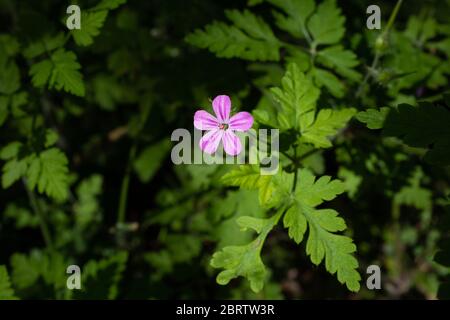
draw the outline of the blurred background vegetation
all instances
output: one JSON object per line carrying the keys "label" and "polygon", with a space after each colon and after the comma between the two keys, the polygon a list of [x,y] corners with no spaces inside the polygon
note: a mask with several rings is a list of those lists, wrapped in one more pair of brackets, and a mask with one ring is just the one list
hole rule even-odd
{"label": "blurred background vegetation", "polygon": [[[59,1],[0,0],[0,157],[3,165],[0,199],[0,266],[0,297],[51,299],[216,299],[220,298],[301,299],[397,299],[402,298],[429,299],[449,297],[449,184],[448,155],[450,137],[447,124],[450,101],[443,96],[448,90],[450,44],[449,1],[409,0],[402,5],[386,37],[381,37],[396,1],[336,1],[346,30],[338,44],[354,53],[343,58],[331,51],[331,61],[314,54],[306,38],[294,36],[276,24],[279,1],[134,0],[122,1],[71,1],[86,11],[87,35],[67,30],[65,26],[67,3]],[[235,221],[240,215],[264,216],[256,191],[225,187],[219,180],[230,168],[218,165],[173,165],[170,159],[170,135],[175,128],[193,129],[193,113],[200,108],[210,110],[210,100],[219,94],[231,95],[235,107],[251,112],[267,102],[267,88],[279,85],[287,62],[296,62],[321,88],[319,105],[354,107],[360,112],[334,139],[334,146],[306,158],[304,164],[317,174],[338,177],[345,183],[347,192],[329,203],[344,216],[358,250],[356,254],[363,283],[359,293],[351,293],[321,266],[315,267],[305,255],[304,244],[295,245],[281,226],[275,228],[264,245],[262,256],[270,275],[261,293],[252,293],[246,280],[239,277],[226,286],[216,284],[217,271],[209,265],[212,253],[226,245],[248,243],[253,233],[241,231]],[[231,24],[228,9],[247,10],[263,18],[282,44],[273,52],[264,36],[255,56],[211,49],[212,44],[197,35],[214,20]],[[425,154],[435,141],[416,144],[393,137],[387,137],[382,129],[382,108],[405,103],[415,106],[421,101],[440,104],[447,112],[446,119],[431,118],[415,128],[417,136],[438,134],[444,145],[442,153],[427,161]],[[72,263],[82,267],[82,290],[66,290],[66,267]],[[368,290],[365,286],[366,268],[375,263],[382,269],[382,290]],[[366,29],[366,7],[372,3],[381,7],[382,30]],[[26,152],[27,162],[39,157],[42,170],[33,186],[33,176],[24,172],[21,152]],[[51,61],[52,74],[46,76],[43,61]],[[341,23],[324,19],[321,24]],[[226,38],[216,40],[224,45]],[[64,79],[66,66],[69,76]]]}

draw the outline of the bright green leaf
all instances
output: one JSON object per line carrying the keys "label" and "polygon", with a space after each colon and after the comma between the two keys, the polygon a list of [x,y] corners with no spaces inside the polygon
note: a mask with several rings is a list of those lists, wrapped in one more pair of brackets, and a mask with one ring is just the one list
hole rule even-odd
{"label": "bright green leaf", "polygon": [[352,108],[347,108],[339,110],[327,109],[321,109],[317,115],[316,119],[311,121],[305,126],[302,127],[302,140],[312,144],[318,148],[327,148],[332,146],[329,138],[337,134],[338,130],[342,129],[356,112],[356,110]]}
{"label": "bright green leaf", "polygon": [[77,45],[84,46],[88,46],[92,44],[94,40],[92,39],[97,36],[98,36],[108,14],[108,11],[104,10],[105,11],[97,11],[89,12],[82,11],[81,16],[81,29],[75,29],[70,31]]}
{"label": "bright green leaf", "polygon": [[341,10],[336,5],[336,0],[326,0],[317,6],[317,10],[310,18],[307,25],[316,45],[325,44],[333,44],[340,41],[344,35],[345,31],[344,25],[345,17],[341,15]]}
{"label": "bright green leaf", "polygon": [[369,129],[381,129],[383,126],[383,124],[388,113],[389,113],[390,109],[389,107],[383,107],[379,109],[371,108],[367,109],[364,111],[360,112],[356,115],[356,119],[363,123],[365,123]]}

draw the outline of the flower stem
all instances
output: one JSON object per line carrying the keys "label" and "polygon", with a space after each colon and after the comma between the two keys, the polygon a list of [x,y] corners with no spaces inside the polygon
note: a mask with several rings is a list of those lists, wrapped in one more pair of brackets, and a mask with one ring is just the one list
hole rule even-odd
{"label": "flower stem", "polygon": [[116,226],[118,234],[122,234],[123,225],[125,221],[126,211],[128,199],[128,193],[131,174],[132,165],[135,158],[137,148],[137,144],[134,142],[130,149],[127,163],[124,176],[123,176],[119,201],[118,209]]}
{"label": "flower stem", "polygon": [[[367,72],[356,93],[356,98],[360,97],[371,75],[371,71],[375,70],[377,67],[382,54],[382,50],[376,50],[376,51],[375,55],[368,72]],[[403,0],[398,0],[390,16],[387,24],[385,29],[384,30],[378,38],[383,40],[384,41],[388,35],[388,33],[392,26],[396,18]]]}
{"label": "flower stem", "polygon": [[395,7],[394,8],[393,12],[392,12],[390,17],[386,26],[386,28],[383,33],[383,35],[387,34],[389,30],[392,26],[396,18],[403,0],[398,0]]}
{"label": "flower stem", "polygon": [[45,214],[44,214],[34,193],[29,187],[25,179],[22,179],[23,184],[25,188],[34,213],[38,216],[41,232],[43,236],[45,243],[47,247],[50,251],[53,249],[53,244],[51,236],[46,220]]}

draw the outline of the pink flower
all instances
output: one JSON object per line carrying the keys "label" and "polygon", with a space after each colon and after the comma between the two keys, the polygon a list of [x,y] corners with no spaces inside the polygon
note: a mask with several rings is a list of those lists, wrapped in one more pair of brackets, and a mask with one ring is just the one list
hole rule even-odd
{"label": "pink flower", "polygon": [[201,138],[199,145],[200,149],[209,154],[213,154],[218,147],[221,140],[225,151],[225,152],[230,155],[234,156],[240,153],[242,148],[239,137],[234,134],[234,131],[244,132],[250,129],[253,124],[253,118],[251,114],[247,112],[239,112],[230,118],[231,103],[230,98],[226,95],[220,95],[215,97],[212,103],[214,112],[216,117],[204,110],[197,110],[194,116],[194,125],[196,129],[209,131]]}

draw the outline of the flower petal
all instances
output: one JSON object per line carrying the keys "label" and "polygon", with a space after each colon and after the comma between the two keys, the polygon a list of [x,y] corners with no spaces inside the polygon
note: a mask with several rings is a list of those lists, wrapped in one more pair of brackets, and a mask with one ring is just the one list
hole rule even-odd
{"label": "flower petal", "polygon": [[249,130],[252,126],[254,120],[251,114],[247,112],[239,112],[230,118],[229,123],[229,129],[231,129],[237,131],[245,131]]}
{"label": "flower petal", "polygon": [[209,154],[213,154],[216,151],[221,140],[224,132],[223,130],[216,129],[214,130],[209,131],[200,139],[199,144],[200,149]]}
{"label": "flower petal", "polygon": [[238,155],[241,151],[242,148],[241,143],[239,137],[235,135],[232,131],[228,129],[224,133],[222,139],[224,149],[226,153],[233,156]]}
{"label": "flower petal", "polygon": [[215,112],[217,119],[222,123],[228,123],[231,107],[231,101],[228,95],[220,95],[216,97],[215,97],[212,103],[214,112]]}
{"label": "flower petal", "polygon": [[217,129],[219,125],[219,122],[216,117],[215,117],[206,111],[204,110],[197,110],[194,116],[194,126],[199,130],[210,130]]}

